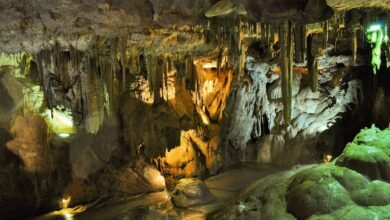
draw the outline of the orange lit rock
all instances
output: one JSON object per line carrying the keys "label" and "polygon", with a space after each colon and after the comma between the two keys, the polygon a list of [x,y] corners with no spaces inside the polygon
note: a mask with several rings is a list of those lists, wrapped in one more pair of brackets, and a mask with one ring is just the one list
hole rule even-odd
{"label": "orange lit rock", "polygon": [[43,118],[39,116],[18,116],[13,123],[11,127],[11,132],[15,138],[13,140],[9,141],[6,145],[8,149],[21,158],[24,164],[26,171],[31,172],[38,172],[49,171],[53,169],[53,164],[52,157],[49,150],[47,140],[47,127],[45,122]]}

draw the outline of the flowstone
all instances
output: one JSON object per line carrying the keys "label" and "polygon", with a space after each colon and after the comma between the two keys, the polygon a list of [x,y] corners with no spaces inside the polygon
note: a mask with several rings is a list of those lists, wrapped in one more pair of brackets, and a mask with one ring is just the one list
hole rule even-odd
{"label": "flowstone", "polygon": [[381,131],[374,126],[370,128],[365,128],[357,135],[352,143],[348,144],[343,153],[331,163],[327,164],[302,166],[285,172],[275,174],[259,180],[241,192],[234,201],[224,207],[209,214],[207,219],[255,219],[275,219],[296,219],[325,220],[376,219],[390,219],[390,183],[384,182],[389,180],[388,172],[390,140],[390,128]]}
{"label": "flowstone", "polygon": [[390,127],[382,131],[374,126],[371,128],[367,128],[362,130],[355,138],[353,142],[347,145],[347,146],[336,162],[337,165],[349,168],[354,170],[362,174],[367,176],[372,179],[379,179],[387,181],[390,181]]}

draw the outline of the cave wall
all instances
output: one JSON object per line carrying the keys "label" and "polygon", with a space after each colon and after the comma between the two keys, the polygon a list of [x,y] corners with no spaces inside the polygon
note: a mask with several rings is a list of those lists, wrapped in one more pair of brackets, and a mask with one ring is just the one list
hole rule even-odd
{"label": "cave wall", "polygon": [[[345,77],[349,74],[354,75],[350,69],[351,57],[344,56],[330,57],[325,55],[319,59],[320,74],[319,79],[320,90],[314,93],[311,91],[307,72],[298,72],[303,70],[296,67],[293,80],[293,105],[291,125],[286,127],[283,120],[283,112],[282,95],[280,89],[280,76],[275,73],[271,65],[264,63],[259,63],[249,56],[246,63],[247,72],[251,80],[249,84],[242,83],[232,95],[229,122],[224,146],[227,151],[225,156],[230,157],[234,160],[243,161],[255,161],[285,165],[312,162],[321,158],[321,153],[333,154],[332,149],[336,144],[338,134],[342,137],[343,133],[333,132],[334,137],[324,134],[341,129],[334,125],[348,113],[355,111],[361,104],[363,97],[361,85],[361,81],[351,76]],[[336,63],[343,64],[343,68],[336,68]],[[333,84],[337,76],[339,81]],[[344,78],[340,78],[341,74],[345,74]],[[328,149],[322,153],[320,149]]]}

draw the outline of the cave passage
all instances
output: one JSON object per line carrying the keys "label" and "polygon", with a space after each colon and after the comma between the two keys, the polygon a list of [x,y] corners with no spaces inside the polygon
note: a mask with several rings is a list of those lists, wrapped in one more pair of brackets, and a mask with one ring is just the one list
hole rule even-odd
{"label": "cave passage", "polygon": [[202,219],[311,220],[390,219],[390,43],[389,39],[390,5],[389,1],[369,0],[191,0],[169,1],[164,0],[44,1],[0,0],[0,219]]}

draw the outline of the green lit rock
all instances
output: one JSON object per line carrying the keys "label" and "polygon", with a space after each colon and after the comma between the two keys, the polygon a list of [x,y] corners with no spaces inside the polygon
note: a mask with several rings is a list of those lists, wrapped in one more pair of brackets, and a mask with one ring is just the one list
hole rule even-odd
{"label": "green lit rock", "polygon": [[349,206],[347,206],[334,212],[330,214],[322,215],[314,215],[311,217],[307,219],[310,220],[349,220],[353,219],[358,220],[381,219],[379,220],[385,219],[389,219],[389,214],[388,210],[390,209],[390,206],[382,207],[364,207],[353,205]]}
{"label": "green lit rock", "polygon": [[[317,213],[324,214],[329,213],[349,205],[353,204],[353,202],[349,196],[349,193],[343,185],[344,184],[351,189],[364,187],[365,178],[359,174],[350,170],[332,165],[328,166],[320,166],[315,168],[302,171],[293,177],[293,180],[288,189],[286,197],[287,203],[287,211],[291,213],[299,219],[305,219]],[[339,175],[344,173],[348,175]]]}
{"label": "green lit rock", "polygon": [[19,65],[18,61],[19,57],[16,55],[7,54],[1,53],[0,56],[0,66],[9,66],[18,67]]}
{"label": "green lit rock", "polygon": [[368,184],[366,188],[361,190],[355,191],[351,194],[353,199],[356,204],[363,206],[382,206],[390,204],[390,184],[380,181],[373,181],[369,183]]}
{"label": "green lit rock", "polygon": [[390,180],[390,129],[386,129],[382,131],[374,126],[369,129],[363,129],[355,138],[353,142],[347,145],[347,146],[335,163],[339,166],[346,167],[356,171],[373,179],[380,179],[388,181]]}
{"label": "green lit rock", "polygon": [[282,172],[259,180],[239,194],[236,201],[210,214],[207,219],[298,219],[321,220],[369,220],[373,219],[384,220],[390,219],[390,183],[378,179],[389,180],[389,163],[390,129],[380,130],[374,126],[362,130],[355,138],[352,143],[348,144],[343,153],[330,164],[326,164],[307,166],[298,171],[290,170],[288,175]]}
{"label": "green lit rock", "polygon": [[337,165],[350,168],[371,178],[372,179],[381,179],[390,180],[390,159],[382,150],[375,147],[363,145],[359,145],[352,143],[347,146],[347,148],[338,159],[336,163]]}
{"label": "green lit rock", "polygon": [[76,130],[71,111],[68,109],[62,106],[58,106],[52,109],[46,109],[44,113],[42,113],[42,115],[45,119],[46,123],[52,132],[61,137],[65,138],[72,134],[73,134],[77,131]]}
{"label": "green lit rock", "polygon": [[32,55],[27,53],[8,54],[0,53],[0,70],[5,68],[10,70],[11,74],[17,78],[24,78],[28,72],[30,68],[30,63],[32,59]]}
{"label": "green lit rock", "polygon": [[390,128],[387,128],[382,131],[378,128],[377,129],[374,125],[370,128],[368,128],[362,129],[353,141],[354,143],[359,144],[363,144],[371,146],[374,146],[382,150],[389,156],[390,156]]}
{"label": "green lit rock", "polygon": [[375,75],[380,68],[381,64],[382,45],[386,43],[387,44],[389,40],[389,38],[387,32],[387,25],[383,24],[373,24],[367,29],[366,33],[368,42],[370,43],[373,49],[372,50],[372,61],[371,63],[373,67],[373,71]]}
{"label": "green lit rock", "polygon": [[44,100],[44,95],[42,90],[40,86],[38,85],[34,85],[32,86],[27,86],[23,88],[24,106],[24,110],[28,112],[36,113],[40,113]]}

